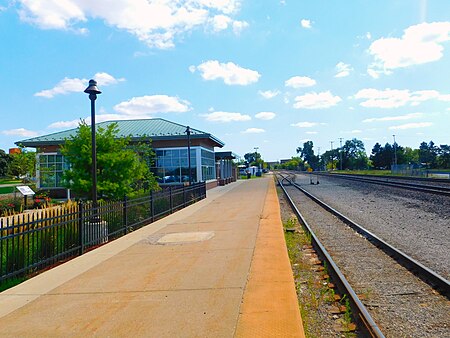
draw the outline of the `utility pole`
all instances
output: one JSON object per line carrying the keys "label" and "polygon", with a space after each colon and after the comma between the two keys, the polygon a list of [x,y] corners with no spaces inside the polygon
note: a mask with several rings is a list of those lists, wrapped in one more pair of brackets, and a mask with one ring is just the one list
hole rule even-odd
{"label": "utility pole", "polygon": [[334,160],[333,151],[333,145],[334,141],[330,141],[331,147],[331,160],[332,168],[331,166],[332,171],[334,169],[334,165],[333,160]]}
{"label": "utility pole", "polygon": [[342,157],[343,151],[342,146],[342,142],[343,138],[339,138],[340,142],[340,169],[342,172],[343,166],[342,161],[343,163]]}

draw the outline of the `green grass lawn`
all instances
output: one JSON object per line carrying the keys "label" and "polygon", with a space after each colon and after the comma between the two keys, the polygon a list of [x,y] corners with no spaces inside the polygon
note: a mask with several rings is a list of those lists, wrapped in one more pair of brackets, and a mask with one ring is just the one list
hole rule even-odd
{"label": "green grass lawn", "polygon": [[14,192],[15,188],[16,187],[0,187],[0,194],[8,194]]}
{"label": "green grass lawn", "polygon": [[0,178],[0,185],[3,184],[20,184],[21,182],[21,180],[12,179],[6,178]]}
{"label": "green grass lawn", "polygon": [[392,175],[391,171],[389,170],[341,170],[336,170],[331,173],[342,174],[350,174],[369,175],[376,175],[381,176]]}

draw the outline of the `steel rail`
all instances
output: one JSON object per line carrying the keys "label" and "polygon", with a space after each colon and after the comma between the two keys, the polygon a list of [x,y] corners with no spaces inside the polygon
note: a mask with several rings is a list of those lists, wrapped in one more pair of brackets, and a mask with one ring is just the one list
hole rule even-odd
{"label": "steel rail", "polygon": [[338,211],[316,197],[304,189],[294,182],[291,184],[307,196],[340,219],[349,226],[362,235],[380,249],[393,258],[401,265],[411,271],[422,280],[433,287],[436,290],[448,299],[450,299],[450,281],[449,281],[440,275],[398,249],[388,243],[360,225],[350,219]]}
{"label": "steel rail", "polygon": [[382,185],[389,186],[411,190],[424,192],[442,195],[446,196],[450,196],[450,188],[446,187],[433,186],[413,184],[412,183],[392,182],[385,181],[376,179],[370,179],[352,176],[348,175],[332,174],[317,174],[326,177],[331,177],[362,182],[367,183]]}
{"label": "steel rail", "polygon": [[283,182],[287,181],[291,184],[296,184],[288,178],[278,174],[282,179],[277,178],[278,183],[295,213],[307,232],[311,234],[312,245],[318,253],[327,263],[328,271],[333,277],[333,278],[340,291],[348,295],[353,312],[358,314],[360,320],[369,334],[373,337],[380,338],[385,337],[378,326],[375,322],[365,306],[358,297],[352,287],[329,254],[300,212],[286,190]]}
{"label": "steel rail", "polygon": [[[380,176],[382,175],[364,174],[359,174],[354,173],[350,174],[337,174],[340,175],[347,175],[351,176],[364,178],[365,177],[378,178],[382,178],[395,179],[409,181],[420,181],[426,183],[428,182],[433,183],[440,183],[449,184],[450,186],[450,179],[438,178],[417,177],[409,176],[402,176],[386,175]],[[329,174],[327,173],[322,171],[321,174]]]}

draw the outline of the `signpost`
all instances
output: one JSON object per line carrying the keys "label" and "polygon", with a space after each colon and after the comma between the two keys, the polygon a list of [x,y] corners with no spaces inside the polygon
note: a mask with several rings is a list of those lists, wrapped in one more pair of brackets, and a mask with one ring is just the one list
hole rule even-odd
{"label": "signpost", "polygon": [[27,196],[31,196],[35,195],[35,192],[28,186],[16,186],[16,187],[19,191],[24,197],[24,210],[26,209],[27,205]]}

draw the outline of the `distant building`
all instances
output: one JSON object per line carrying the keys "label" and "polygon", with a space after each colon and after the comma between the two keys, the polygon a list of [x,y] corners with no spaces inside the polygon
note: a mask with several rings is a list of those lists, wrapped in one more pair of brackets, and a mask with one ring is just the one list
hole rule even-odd
{"label": "distant building", "polygon": [[[181,184],[189,181],[189,172],[187,150],[187,143],[186,126],[158,118],[153,119],[109,121],[95,124],[96,126],[105,128],[112,123],[118,123],[118,137],[131,137],[131,142],[140,142],[151,139],[152,146],[156,154],[156,161],[151,169],[160,184]],[[68,164],[60,153],[60,148],[66,140],[76,133],[77,128],[15,142],[23,146],[36,148],[37,158],[37,187],[42,189],[59,190],[64,190],[62,183],[62,173],[67,168]],[[206,181],[209,187],[217,186],[216,173],[216,161],[214,148],[222,148],[225,144],[210,133],[191,128],[191,173],[193,182]]]}
{"label": "distant building", "polygon": [[280,162],[280,164],[283,164],[288,162],[292,160],[290,159],[281,159]]}

